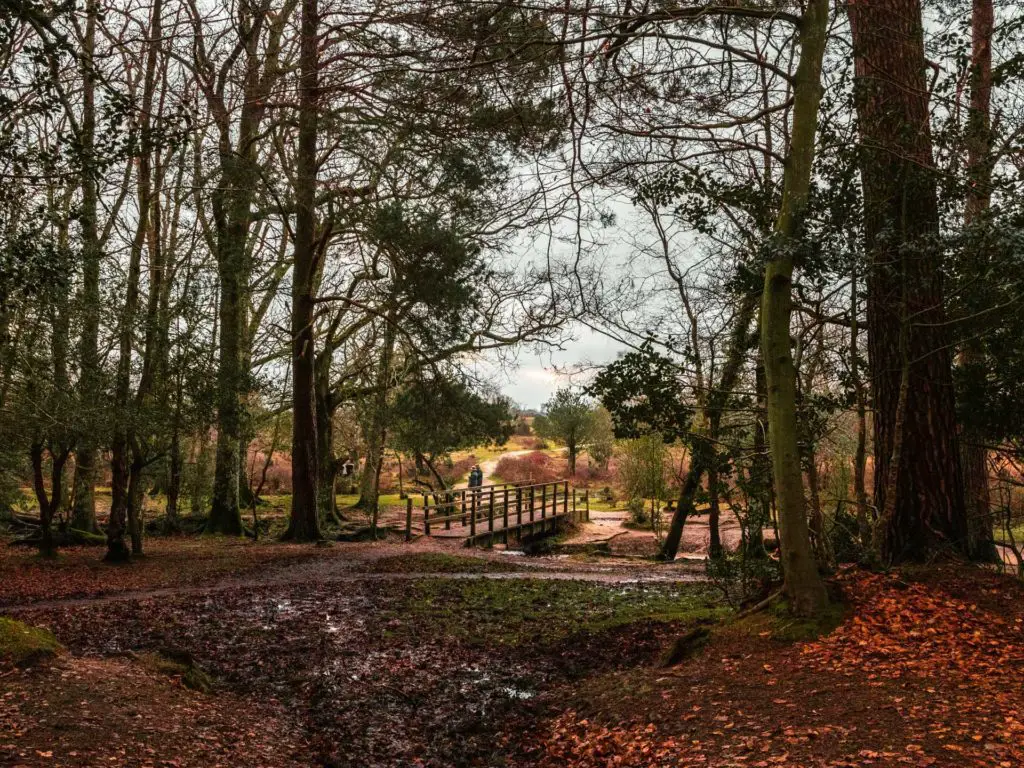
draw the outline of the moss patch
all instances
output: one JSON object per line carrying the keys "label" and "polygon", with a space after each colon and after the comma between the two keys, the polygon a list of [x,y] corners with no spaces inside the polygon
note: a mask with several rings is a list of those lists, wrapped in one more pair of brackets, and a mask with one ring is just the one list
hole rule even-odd
{"label": "moss patch", "polygon": [[811,618],[800,618],[792,615],[787,601],[781,600],[774,603],[766,610],[746,617],[723,628],[722,631],[729,632],[734,631],[739,633],[764,637],[783,643],[808,642],[828,634],[841,624],[847,614],[847,606],[840,602],[831,602],[819,617]]}
{"label": "moss patch", "polygon": [[9,664],[21,667],[26,667],[45,662],[54,658],[62,652],[63,648],[49,631],[41,628],[33,627],[9,618],[0,618],[0,664]]}
{"label": "moss patch", "polygon": [[209,693],[213,687],[213,679],[197,665],[189,656],[181,654],[156,652],[140,654],[139,659],[143,666],[152,671],[172,677],[178,678],[185,687],[205,693]]}
{"label": "moss patch", "polygon": [[662,622],[710,620],[725,615],[728,611],[704,585],[601,584],[578,581],[477,579],[469,580],[424,579],[410,584],[403,601],[393,609],[407,631],[434,637],[455,637],[477,646],[528,644],[550,647],[570,636],[580,633],[598,633],[644,620]]}

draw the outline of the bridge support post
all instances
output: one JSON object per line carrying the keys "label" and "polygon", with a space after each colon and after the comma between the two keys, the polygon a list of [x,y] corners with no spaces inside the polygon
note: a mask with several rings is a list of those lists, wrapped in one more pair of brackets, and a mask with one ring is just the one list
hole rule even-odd
{"label": "bridge support post", "polygon": [[506,544],[507,542],[507,531],[509,524],[509,490],[506,485],[503,492],[503,526],[506,532]]}

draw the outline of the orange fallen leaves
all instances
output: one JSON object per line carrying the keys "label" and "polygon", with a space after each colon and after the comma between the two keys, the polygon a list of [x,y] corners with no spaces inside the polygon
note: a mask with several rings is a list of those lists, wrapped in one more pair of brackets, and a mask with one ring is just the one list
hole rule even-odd
{"label": "orange fallen leaves", "polygon": [[[951,591],[933,584],[906,583],[897,575],[877,575],[854,570],[839,577],[853,609],[849,618],[831,634],[816,641],[781,649],[744,666],[738,661],[717,668],[719,691],[742,690],[733,701],[720,701],[710,716],[680,715],[675,729],[639,724],[609,726],[578,718],[571,710],[556,718],[545,741],[523,764],[545,768],[646,768],[704,766],[767,766],[851,768],[855,766],[1024,766],[1024,606],[1018,586],[1006,585],[1018,598],[979,608],[979,601],[953,596],[972,593],[985,586],[989,576],[970,571],[954,577]],[[808,700],[823,680],[846,680],[841,698],[827,699],[820,713]],[[798,687],[789,698],[780,698],[767,683],[773,681]],[[806,723],[838,714],[842,725]],[[751,727],[750,714],[759,712],[764,721]],[[687,689],[674,689],[676,697],[688,696]],[[800,727],[786,721],[798,716]],[[736,715],[747,714],[743,724]]]}

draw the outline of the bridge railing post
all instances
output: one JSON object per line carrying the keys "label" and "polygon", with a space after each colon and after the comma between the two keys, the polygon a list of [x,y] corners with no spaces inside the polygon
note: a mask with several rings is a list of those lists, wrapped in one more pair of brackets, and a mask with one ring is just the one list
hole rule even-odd
{"label": "bridge railing post", "polygon": [[471,493],[470,516],[469,514],[470,525],[470,533],[471,537],[476,536],[476,527],[477,507],[478,497],[476,491]]}
{"label": "bridge railing post", "polygon": [[503,490],[503,526],[506,531],[506,533],[509,526],[509,489],[506,484]]}
{"label": "bridge railing post", "polygon": [[516,490],[516,503],[517,521],[517,525],[522,525],[522,489],[517,487]]}
{"label": "bridge railing post", "polygon": [[546,517],[547,507],[547,489],[548,487],[546,483],[545,485],[542,485],[541,492],[541,518],[543,521]]}
{"label": "bridge railing post", "polygon": [[408,543],[412,538],[412,510],[413,504],[411,496],[406,496],[406,528],[405,539]]}
{"label": "bridge railing post", "polygon": [[431,535],[430,530],[429,507],[429,501],[428,497],[425,493],[423,497],[424,501],[424,533],[427,537]]}
{"label": "bridge railing post", "polygon": [[569,484],[566,480],[564,484],[563,505],[563,514],[566,515],[568,514],[569,506]]}
{"label": "bridge railing post", "polygon": [[584,493],[585,511],[585,518],[586,522],[590,522],[590,510],[589,493],[589,489],[586,489]]}
{"label": "bridge railing post", "polygon": [[488,508],[488,531],[493,533],[494,527],[494,513],[495,491],[494,486],[490,490]]}

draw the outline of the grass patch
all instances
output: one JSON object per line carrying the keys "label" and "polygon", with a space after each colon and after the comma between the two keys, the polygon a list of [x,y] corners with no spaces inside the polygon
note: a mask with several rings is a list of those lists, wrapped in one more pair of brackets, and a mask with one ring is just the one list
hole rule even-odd
{"label": "grass patch", "polygon": [[33,627],[9,618],[0,617],[0,662],[20,667],[27,667],[53,659],[62,652],[63,648],[49,631],[41,628]]}
{"label": "grass patch", "polygon": [[482,573],[511,572],[521,570],[517,564],[498,562],[476,557],[438,553],[415,553],[415,554],[391,556],[375,560],[368,569],[372,573]]}
{"label": "grass patch", "polygon": [[458,638],[474,645],[511,645],[515,644],[552,645],[574,634],[585,632],[596,633],[643,620],[670,622],[707,620],[725,615],[728,611],[704,585],[598,584],[580,581],[508,580],[489,579],[467,580],[424,579],[410,584],[404,600],[393,609],[396,616],[408,622],[410,631],[437,636]]}
{"label": "grass patch", "polygon": [[[608,512],[624,510],[628,503],[624,500],[613,502],[607,502],[597,498],[596,494],[592,493],[589,500],[590,510]],[[582,499],[577,505],[582,506]]]}
{"label": "grass patch", "polygon": [[[1020,522],[1011,528],[1012,537],[1018,548],[1024,547],[1024,522]],[[1009,543],[1010,539],[1000,525],[996,530],[995,535],[996,540],[1005,543]]]}

